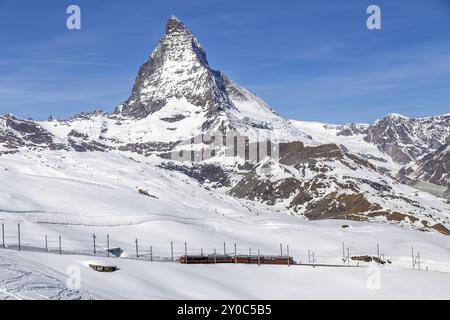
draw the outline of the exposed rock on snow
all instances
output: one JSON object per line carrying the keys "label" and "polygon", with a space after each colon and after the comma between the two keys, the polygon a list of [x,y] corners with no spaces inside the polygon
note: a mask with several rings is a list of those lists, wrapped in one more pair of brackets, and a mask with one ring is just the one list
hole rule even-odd
{"label": "exposed rock on snow", "polygon": [[397,114],[392,113],[370,125],[357,125],[353,124],[340,126],[338,134],[343,136],[364,135],[364,140],[375,145],[399,163],[404,164],[417,159],[426,154],[437,149],[445,144],[450,135],[450,115],[446,115],[422,118],[410,118]]}

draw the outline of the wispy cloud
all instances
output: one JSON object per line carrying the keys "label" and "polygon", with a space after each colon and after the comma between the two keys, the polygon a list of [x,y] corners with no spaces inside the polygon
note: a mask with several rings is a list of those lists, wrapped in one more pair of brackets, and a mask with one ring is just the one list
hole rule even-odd
{"label": "wispy cloud", "polygon": [[347,113],[349,121],[353,121],[363,113],[366,121],[372,121],[386,113],[394,111],[411,115],[426,115],[432,105],[444,113],[445,105],[450,110],[450,93],[448,89],[450,82],[450,46],[442,43],[437,43],[431,46],[410,48],[381,56],[374,55],[362,58],[351,59],[338,67],[316,75],[305,75],[301,74],[291,77],[287,80],[275,83],[259,83],[249,84],[252,90],[276,104],[281,104],[286,107],[284,115],[290,117],[303,118],[305,113],[318,116],[321,114],[331,121],[341,121],[343,113]]}

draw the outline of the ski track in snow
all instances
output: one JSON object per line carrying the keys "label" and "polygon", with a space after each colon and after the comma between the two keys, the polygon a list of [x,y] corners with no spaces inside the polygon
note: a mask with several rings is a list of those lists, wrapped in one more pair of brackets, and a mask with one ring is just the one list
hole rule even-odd
{"label": "ski track in snow", "polygon": [[24,259],[10,258],[0,255],[0,299],[13,300],[68,300],[93,299],[95,296],[81,290],[70,290],[65,283],[59,279],[50,275],[52,272],[43,266],[30,265],[26,263]]}

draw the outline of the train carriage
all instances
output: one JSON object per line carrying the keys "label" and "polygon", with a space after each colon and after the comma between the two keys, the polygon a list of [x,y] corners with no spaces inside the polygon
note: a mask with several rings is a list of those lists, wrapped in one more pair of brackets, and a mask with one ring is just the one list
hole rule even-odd
{"label": "train carriage", "polygon": [[259,256],[255,255],[186,255],[179,257],[178,262],[184,264],[204,264],[227,263],[250,264],[270,264],[283,265],[296,264],[292,257],[288,256],[271,256],[263,255]]}
{"label": "train carriage", "polygon": [[179,262],[183,264],[206,264],[225,263],[233,263],[233,257],[228,255],[184,255],[179,258],[178,261]]}

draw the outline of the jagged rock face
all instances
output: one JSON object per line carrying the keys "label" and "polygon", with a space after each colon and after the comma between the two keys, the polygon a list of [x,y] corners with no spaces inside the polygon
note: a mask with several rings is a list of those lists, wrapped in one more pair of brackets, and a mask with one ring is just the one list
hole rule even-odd
{"label": "jagged rock face", "polygon": [[339,195],[334,191],[318,201],[309,203],[307,207],[308,210],[306,214],[307,217],[312,220],[329,219],[338,219],[361,220],[365,220],[368,218],[363,215],[381,209],[379,205],[370,203],[362,194],[343,194]]}
{"label": "jagged rock face", "polygon": [[141,67],[129,99],[115,109],[115,114],[130,119],[138,119],[150,118],[163,122],[162,126],[169,126],[166,130],[178,131],[178,124],[193,134],[186,136],[180,136],[179,140],[190,138],[205,132],[224,133],[228,130],[235,129],[253,141],[259,138],[274,140],[280,139],[290,141],[299,139],[306,140],[312,140],[307,135],[292,126],[285,120],[280,117],[261,99],[231,80],[221,72],[211,69],[208,63],[205,51],[193,34],[177,17],[171,17],[167,23],[165,34],[150,57]]}
{"label": "jagged rock face", "polygon": [[64,145],[58,144],[54,142],[54,138],[50,133],[45,130],[38,124],[31,120],[27,120],[19,119],[11,115],[8,115],[0,117],[0,146],[9,149],[17,149],[25,147],[31,149],[46,149],[55,150],[66,149]]}
{"label": "jagged rock face", "polygon": [[231,106],[219,72],[213,70],[209,67],[205,51],[189,29],[177,17],[171,17],[167,23],[165,36],[160,41],[157,47],[141,68],[132,91],[130,98],[116,109],[115,113],[135,118],[144,118],[166,106],[171,98],[186,99],[189,103],[200,107],[210,115],[214,114],[217,110]]}
{"label": "jagged rock face", "polygon": [[312,159],[318,159],[322,158],[329,159],[340,159],[343,155],[341,149],[337,145],[333,144],[322,145],[313,147],[305,147],[303,143],[296,141],[298,142],[285,143],[281,143],[279,148],[280,156],[279,163],[287,165],[293,165],[301,163],[310,161]]}
{"label": "jagged rock face", "polygon": [[414,175],[418,181],[419,180],[429,182],[438,185],[444,186],[450,189],[450,143],[449,143],[439,148],[436,152],[431,153],[427,155],[417,162],[417,168],[414,172]]}
{"label": "jagged rock face", "polygon": [[367,128],[365,140],[376,145],[382,150],[393,158],[397,163],[405,164],[418,158],[442,146],[450,136],[450,115],[435,117],[413,119],[394,114],[390,114]]}
{"label": "jagged rock face", "polygon": [[336,134],[339,136],[350,136],[362,134],[367,134],[367,130],[369,126],[370,125],[362,124],[352,124],[354,123],[350,124],[344,125],[340,128],[342,129]]}
{"label": "jagged rock face", "polygon": [[70,146],[74,151],[81,152],[96,151],[103,152],[108,150],[107,146],[96,141],[91,140],[89,136],[87,135],[74,130],[71,130],[68,135],[68,142]]}
{"label": "jagged rock face", "polygon": [[161,167],[170,171],[177,171],[181,172],[205,185],[211,186],[215,188],[224,186],[229,187],[231,184],[229,175],[220,166],[212,164],[195,164],[189,167],[188,166],[178,165],[172,162],[164,163]]}
{"label": "jagged rock face", "polygon": [[[385,221],[391,223],[409,224],[420,230],[430,230],[442,222],[446,223],[446,215],[442,220],[438,217],[445,211],[429,204],[426,208],[412,195],[405,195],[391,176],[378,170],[373,164],[341,149],[334,144],[306,147],[297,141],[280,145],[280,157],[277,161],[263,162],[247,168],[247,172],[238,183],[229,190],[229,194],[235,197],[263,203],[272,206],[289,211],[294,214],[302,215],[310,220],[333,219],[342,219],[362,221]],[[444,227],[440,232],[445,234],[449,231]]]}

